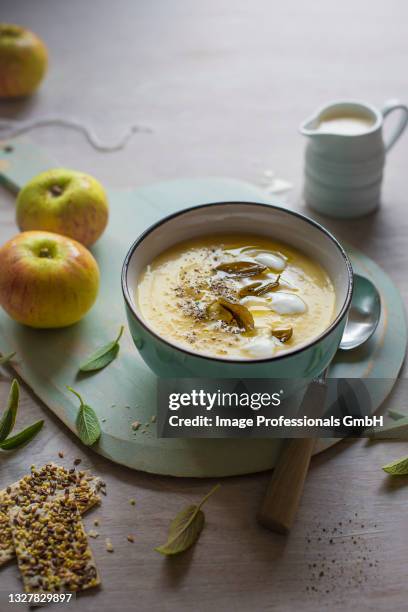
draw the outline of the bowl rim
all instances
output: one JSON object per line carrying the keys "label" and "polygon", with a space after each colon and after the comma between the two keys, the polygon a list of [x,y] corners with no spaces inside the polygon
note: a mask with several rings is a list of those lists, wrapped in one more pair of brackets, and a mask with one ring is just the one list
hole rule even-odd
{"label": "bowl rim", "polygon": [[[296,211],[291,210],[272,204],[246,201],[222,201],[188,207],[170,214],[163,217],[143,231],[130,247],[125,257],[122,267],[121,280],[122,292],[126,305],[143,328],[161,342],[172,348],[192,357],[230,364],[251,364],[277,361],[292,357],[312,347],[328,336],[342,321],[347,314],[351,301],[354,283],[352,266],[347,253],[333,234],[318,222]],[[346,267],[348,279],[348,287],[346,297],[338,315],[324,331],[309,342],[299,347],[281,354],[265,358],[251,359],[236,359],[211,356],[189,350],[162,337],[146,324],[134,309],[127,281],[127,272],[134,253],[149,234],[162,225],[173,219],[196,210],[217,206],[226,206],[226,205],[259,207],[271,209],[299,218],[323,233],[333,242],[340,254]]]}

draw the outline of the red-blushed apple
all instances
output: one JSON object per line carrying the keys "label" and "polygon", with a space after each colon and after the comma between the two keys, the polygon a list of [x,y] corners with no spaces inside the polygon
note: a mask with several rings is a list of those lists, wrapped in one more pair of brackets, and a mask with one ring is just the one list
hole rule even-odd
{"label": "red-blushed apple", "polygon": [[58,233],[72,238],[89,247],[100,237],[107,225],[109,213],[107,196],[101,184],[93,177],[78,171],[61,168],[51,169],[36,176],[27,183],[18,194],[16,215],[19,228],[23,231],[36,230],[43,230]]}
{"label": "red-blushed apple", "polygon": [[19,234],[4,244],[0,249],[0,304],[14,320],[34,328],[55,328],[68,326],[80,320],[88,311],[95,302],[99,287],[99,269],[96,261],[90,252],[78,242],[60,235],[41,231],[30,231]]}
{"label": "red-blushed apple", "polygon": [[41,39],[34,33],[18,25],[0,23],[0,98],[10,98],[26,96],[32,94],[39,86],[47,70],[48,58],[47,48]]}

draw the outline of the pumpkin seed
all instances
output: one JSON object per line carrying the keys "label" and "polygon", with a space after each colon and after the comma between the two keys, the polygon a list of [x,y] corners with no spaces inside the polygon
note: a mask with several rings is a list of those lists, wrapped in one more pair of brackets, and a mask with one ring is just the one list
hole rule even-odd
{"label": "pumpkin seed", "polygon": [[283,343],[287,342],[292,336],[293,334],[293,329],[290,325],[285,327],[279,327],[272,329],[272,336],[276,337],[278,339]]}
{"label": "pumpkin seed", "polygon": [[240,328],[248,332],[253,331],[255,326],[253,317],[250,311],[243,305],[231,302],[221,297],[218,301],[222,307],[231,313],[232,316]]}
{"label": "pumpkin seed", "polygon": [[255,276],[262,273],[266,270],[266,266],[263,265],[256,262],[246,261],[233,261],[228,263],[219,264],[216,268],[216,270],[225,272],[233,276],[240,277],[246,277]]}
{"label": "pumpkin seed", "polygon": [[280,274],[275,281],[268,283],[263,283],[260,281],[253,283],[242,288],[239,292],[239,297],[244,297],[249,295],[260,296],[267,294],[267,293],[276,289],[280,286],[279,285]]}
{"label": "pumpkin seed", "polygon": [[218,302],[220,301],[215,301],[208,306],[207,311],[207,315],[209,319],[216,320],[221,320],[227,323],[231,323],[233,319],[233,314]]}

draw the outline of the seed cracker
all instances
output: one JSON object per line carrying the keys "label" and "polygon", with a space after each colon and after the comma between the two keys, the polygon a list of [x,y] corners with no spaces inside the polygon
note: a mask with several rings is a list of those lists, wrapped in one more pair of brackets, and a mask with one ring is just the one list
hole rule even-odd
{"label": "seed cracker", "polygon": [[51,500],[68,490],[71,496],[76,500],[80,513],[83,513],[101,501],[97,493],[103,484],[101,480],[87,472],[71,470],[50,463],[38,469],[32,468],[31,473],[5,489],[0,491],[0,567],[15,556],[14,546],[9,521],[9,511],[15,507],[21,507],[36,502],[40,504]]}
{"label": "seed cracker", "polygon": [[19,568],[22,576],[25,592],[30,593],[77,592],[97,586],[100,580],[94,559],[75,500],[68,495],[60,496],[51,501],[42,504],[34,503],[21,508],[15,508],[10,511],[10,522]]}

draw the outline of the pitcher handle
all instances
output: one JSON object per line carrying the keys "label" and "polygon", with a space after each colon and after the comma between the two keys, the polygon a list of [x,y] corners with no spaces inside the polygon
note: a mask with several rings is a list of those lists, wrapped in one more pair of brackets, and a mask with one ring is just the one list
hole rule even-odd
{"label": "pitcher handle", "polygon": [[390,100],[385,103],[382,113],[384,119],[392,112],[396,110],[402,111],[400,119],[394,130],[389,137],[385,142],[385,150],[387,153],[396,142],[402,134],[407,126],[408,122],[408,106],[402,103],[397,100]]}

